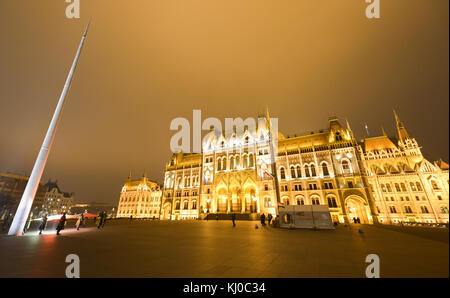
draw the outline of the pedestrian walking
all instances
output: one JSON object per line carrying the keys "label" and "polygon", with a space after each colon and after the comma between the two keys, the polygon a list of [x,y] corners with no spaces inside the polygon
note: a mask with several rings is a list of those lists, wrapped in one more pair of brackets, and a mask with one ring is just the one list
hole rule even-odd
{"label": "pedestrian walking", "polygon": [[235,213],[233,213],[231,219],[232,219],[233,227],[237,226],[236,225],[235,223],[236,217]]}
{"label": "pedestrian walking", "polygon": [[267,225],[265,223],[265,215],[266,214],[262,213],[260,218],[261,222],[261,225],[263,226]]}
{"label": "pedestrian walking", "polygon": [[100,212],[99,215],[99,222],[97,228],[100,229],[102,227],[104,218],[103,212]]}
{"label": "pedestrian walking", "polygon": [[83,224],[83,220],[84,220],[83,214],[80,214],[78,217],[78,219],[76,223],[76,229],[79,230],[81,225]]}
{"label": "pedestrian walking", "polygon": [[268,216],[268,223],[269,227],[271,224],[272,218],[273,220],[272,214],[269,213]]}
{"label": "pedestrian walking", "polygon": [[39,234],[40,236],[45,229],[47,224],[47,218],[48,220],[47,214],[44,214],[43,218],[42,219],[41,223],[39,227]]}
{"label": "pedestrian walking", "polygon": [[107,214],[108,213],[104,212],[103,213],[104,218],[103,216],[102,226],[101,227],[103,228],[106,222],[107,218]]}
{"label": "pedestrian walking", "polygon": [[64,212],[60,219],[58,224],[56,228],[57,232],[57,235],[60,235],[60,231],[64,229],[66,222],[66,213]]}

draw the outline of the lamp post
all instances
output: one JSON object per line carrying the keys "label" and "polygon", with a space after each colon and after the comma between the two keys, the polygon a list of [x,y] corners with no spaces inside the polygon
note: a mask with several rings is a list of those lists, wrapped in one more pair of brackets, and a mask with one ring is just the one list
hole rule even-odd
{"label": "lamp post", "polygon": [[86,37],[90,22],[89,20],[81,40],[73,62],[61,94],[58,103],[51,121],[41,148],[36,160],[30,176],[10,228],[8,235],[21,235],[25,225],[33,203],[45,166],[56,132],[57,127],[59,123],[65,100],[80,54]]}

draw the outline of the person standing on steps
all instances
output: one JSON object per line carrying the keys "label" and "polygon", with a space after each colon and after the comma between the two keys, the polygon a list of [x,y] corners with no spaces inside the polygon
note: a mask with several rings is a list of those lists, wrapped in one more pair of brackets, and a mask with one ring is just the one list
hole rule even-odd
{"label": "person standing on steps", "polygon": [[231,217],[233,225],[234,228],[236,225],[235,223],[236,217],[235,213],[234,212]]}

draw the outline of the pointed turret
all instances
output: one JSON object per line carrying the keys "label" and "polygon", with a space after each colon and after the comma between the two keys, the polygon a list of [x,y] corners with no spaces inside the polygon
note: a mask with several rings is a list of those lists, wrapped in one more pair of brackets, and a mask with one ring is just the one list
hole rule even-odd
{"label": "pointed turret", "polygon": [[382,135],[387,137],[387,134],[384,128],[384,126],[381,126],[382,134]]}
{"label": "pointed turret", "polygon": [[352,139],[354,138],[354,135],[349,123],[347,118],[345,119],[346,123],[346,128],[349,135],[349,138]]}
{"label": "pointed turret", "polygon": [[403,142],[404,141],[410,138],[408,133],[402,121],[401,122],[395,110],[393,110],[396,123],[396,126],[399,140]]}

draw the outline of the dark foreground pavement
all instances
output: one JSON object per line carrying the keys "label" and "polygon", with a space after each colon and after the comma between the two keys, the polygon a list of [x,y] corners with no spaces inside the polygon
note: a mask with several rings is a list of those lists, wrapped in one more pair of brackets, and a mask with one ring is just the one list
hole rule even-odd
{"label": "dark foreground pavement", "polygon": [[237,222],[237,227],[233,229],[231,222],[201,221],[124,221],[109,221],[102,231],[90,226],[79,231],[70,228],[62,232],[62,236],[56,237],[54,233],[38,236],[33,231],[21,237],[0,236],[0,277],[65,277],[66,264],[65,259],[68,254],[77,254],[80,259],[81,277],[302,277],[365,277],[365,259],[368,254],[377,254],[380,258],[381,277],[449,277],[449,247],[448,242],[439,241],[374,226],[361,226],[364,232],[359,234],[357,226],[347,227],[341,226],[333,231],[289,230],[270,228],[255,229],[255,222]]}

